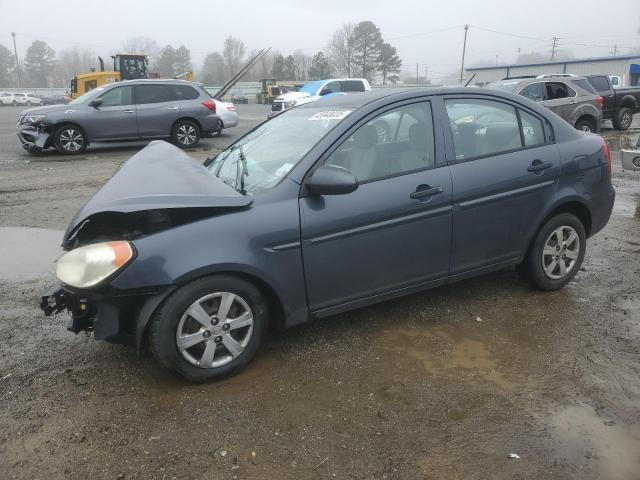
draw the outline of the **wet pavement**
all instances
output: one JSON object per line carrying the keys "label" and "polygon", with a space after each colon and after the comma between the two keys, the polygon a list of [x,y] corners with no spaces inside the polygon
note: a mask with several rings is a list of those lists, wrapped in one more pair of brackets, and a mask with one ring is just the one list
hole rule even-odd
{"label": "wet pavement", "polygon": [[[590,240],[583,269],[565,289],[548,293],[533,291],[511,269],[300,326],[287,332],[272,334],[255,360],[241,374],[209,385],[188,385],[161,371],[145,351],[139,359],[132,349],[94,341],[83,334],[76,336],[64,330],[64,315],[46,318],[37,310],[38,298],[55,287],[52,261],[57,255],[61,232],[82,202],[110,177],[131,150],[91,153],[80,159],[37,158],[27,164],[22,157],[0,156],[0,217],[0,417],[0,478],[314,479],[515,479],[636,480],[640,477],[640,225],[635,209],[640,199],[640,173],[622,171],[617,160],[614,166],[614,185],[618,195],[608,227]],[[191,154],[200,160],[211,153],[200,149]]]}

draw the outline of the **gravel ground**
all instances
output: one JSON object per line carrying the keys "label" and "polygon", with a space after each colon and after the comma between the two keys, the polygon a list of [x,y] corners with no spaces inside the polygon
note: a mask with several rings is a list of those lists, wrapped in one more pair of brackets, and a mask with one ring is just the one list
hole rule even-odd
{"label": "gravel ground", "polygon": [[[0,478],[280,479],[577,479],[637,480],[640,474],[640,221],[634,212],[640,196],[640,173],[622,172],[617,159],[613,175],[618,197],[609,226],[589,241],[584,268],[564,290],[551,293],[534,292],[509,270],[315,322],[270,337],[254,362],[238,376],[207,385],[188,385],[161,371],[146,352],[139,359],[133,350],[66,332],[63,316],[45,317],[37,310],[38,297],[55,287],[50,262],[58,252],[51,246],[77,209],[140,145],[101,146],[73,159],[52,153],[30,158],[12,137],[15,110],[0,109],[0,331]],[[219,138],[207,139],[190,154],[200,161],[247,130],[267,113],[262,106],[239,106],[242,125]],[[609,132],[613,144],[620,140]]]}

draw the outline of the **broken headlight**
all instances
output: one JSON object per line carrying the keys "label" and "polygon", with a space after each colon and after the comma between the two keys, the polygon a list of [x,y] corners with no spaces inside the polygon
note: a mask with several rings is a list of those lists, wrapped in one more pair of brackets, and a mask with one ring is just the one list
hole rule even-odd
{"label": "broken headlight", "polygon": [[24,124],[37,125],[43,123],[46,118],[46,116],[45,115],[33,114],[27,114],[22,117],[21,123]]}

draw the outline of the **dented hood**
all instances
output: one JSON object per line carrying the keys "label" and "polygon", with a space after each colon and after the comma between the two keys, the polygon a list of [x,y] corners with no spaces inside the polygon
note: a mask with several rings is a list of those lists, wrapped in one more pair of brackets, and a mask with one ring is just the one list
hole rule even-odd
{"label": "dented hood", "polygon": [[252,201],[251,197],[244,196],[214,176],[202,165],[195,162],[180,149],[164,141],[153,141],[146,147],[122,164],[111,179],[82,207],[71,222],[65,234],[65,240],[69,238],[80,224],[96,213],[109,212],[128,213],[149,210],[193,208],[240,208],[249,205]]}

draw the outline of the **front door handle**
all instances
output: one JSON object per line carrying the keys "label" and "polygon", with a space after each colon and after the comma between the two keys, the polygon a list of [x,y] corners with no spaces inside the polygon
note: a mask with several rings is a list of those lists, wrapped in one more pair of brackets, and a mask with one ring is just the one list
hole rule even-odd
{"label": "front door handle", "polygon": [[410,199],[419,199],[432,196],[438,194],[443,193],[445,189],[441,186],[431,187],[428,185],[419,185],[416,190],[410,194]]}
{"label": "front door handle", "polygon": [[543,162],[537,159],[532,162],[532,163],[527,169],[529,172],[536,173],[540,172],[553,166],[553,163],[549,162]]}
{"label": "front door handle", "polygon": [[170,110],[176,110],[179,108],[176,106],[171,106],[166,109]]}
{"label": "front door handle", "polygon": [[133,110],[124,110],[124,113],[130,113],[128,114],[135,113],[135,111]]}

